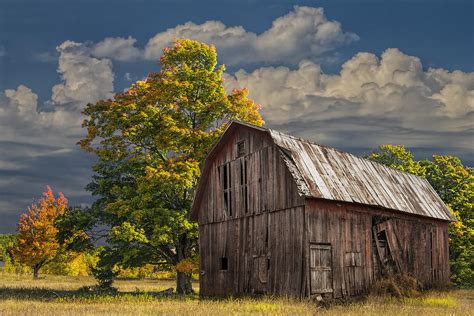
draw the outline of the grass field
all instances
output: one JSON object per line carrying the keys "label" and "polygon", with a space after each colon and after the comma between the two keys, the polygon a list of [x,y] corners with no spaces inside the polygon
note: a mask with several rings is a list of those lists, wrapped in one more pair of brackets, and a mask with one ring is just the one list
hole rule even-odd
{"label": "grass field", "polygon": [[[420,297],[401,300],[376,297],[371,297],[350,303],[338,303],[323,307],[309,301],[300,301],[282,298],[267,298],[253,299],[247,298],[216,300],[201,300],[196,296],[179,297],[175,296],[157,298],[153,293],[175,286],[173,281],[159,280],[118,280],[115,284],[119,291],[116,295],[98,295],[78,290],[82,287],[95,285],[94,279],[87,277],[74,277],[44,276],[34,281],[30,276],[19,276],[0,273],[0,315],[101,315],[105,314],[126,315],[271,315],[405,315],[474,315],[474,290],[455,290],[447,292],[429,292]],[[195,290],[199,284],[194,284]]]}

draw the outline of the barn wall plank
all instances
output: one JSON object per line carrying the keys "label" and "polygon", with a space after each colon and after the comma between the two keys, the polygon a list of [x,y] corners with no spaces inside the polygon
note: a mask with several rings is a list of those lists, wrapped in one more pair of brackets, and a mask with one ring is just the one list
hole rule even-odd
{"label": "barn wall plank", "polygon": [[[333,297],[340,297],[363,294],[367,292],[372,284],[383,276],[374,262],[373,236],[372,231],[374,215],[386,220],[379,227],[388,233],[392,246],[393,255],[398,256],[401,272],[414,276],[427,286],[447,284],[449,280],[448,250],[447,243],[447,223],[442,221],[423,218],[416,218],[395,212],[367,207],[348,203],[346,204],[314,199],[308,201],[305,208],[309,243],[331,244],[333,251]],[[356,265],[351,267],[350,258],[355,258]]]}

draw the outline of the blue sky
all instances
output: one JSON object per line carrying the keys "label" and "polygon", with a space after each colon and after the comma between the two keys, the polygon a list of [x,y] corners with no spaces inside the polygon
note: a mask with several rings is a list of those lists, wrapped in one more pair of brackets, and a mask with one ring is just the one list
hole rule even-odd
{"label": "blue sky", "polygon": [[[362,50],[379,54],[388,47],[396,47],[408,54],[420,57],[425,67],[440,67],[451,70],[474,71],[474,62],[472,56],[474,49],[474,22],[474,7],[472,1],[342,1],[338,0],[324,1],[213,1],[198,2],[194,1],[108,1],[98,0],[57,1],[47,0],[38,5],[36,1],[12,0],[2,0],[0,6],[2,13],[1,42],[9,54],[3,59],[0,86],[1,90],[24,84],[34,89],[43,100],[49,98],[51,86],[57,83],[56,60],[40,63],[34,56],[43,53],[55,54],[55,47],[67,40],[81,42],[90,41],[97,42],[107,37],[126,37],[130,35],[137,39],[138,46],[143,46],[156,33],[189,21],[200,23],[210,20],[219,20],[230,26],[242,25],[249,31],[260,33],[269,28],[273,20],[289,12],[296,5],[305,5],[324,8],[326,15],[331,19],[341,22],[344,28],[359,35],[360,41],[337,49],[341,56],[339,63],[325,65],[326,72],[336,72],[345,59]],[[155,65],[150,62],[114,65],[116,73],[131,72],[144,77]],[[117,77],[117,88],[125,87],[127,83]]]}
{"label": "blue sky", "polygon": [[91,197],[83,188],[90,179],[93,158],[80,152],[75,144],[80,137],[80,110],[85,103],[107,97],[158,69],[156,63],[161,47],[166,46],[171,38],[185,35],[216,44],[220,60],[227,65],[226,85],[228,89],[247,86],[252,97],[263,106],[262,113],[268,126],[358,154],[367,153],[381,143],[401,143],[413,150],[419,159],[435,154],[455,154],[473,166],[474,73],[474,7],[472,1],[162,1],[39,1],[0,0],[0,213],[4,220],[0,221],[0,233],[14,231],[18,215],[49,184],[65,193],[73,204],[90,203]]}

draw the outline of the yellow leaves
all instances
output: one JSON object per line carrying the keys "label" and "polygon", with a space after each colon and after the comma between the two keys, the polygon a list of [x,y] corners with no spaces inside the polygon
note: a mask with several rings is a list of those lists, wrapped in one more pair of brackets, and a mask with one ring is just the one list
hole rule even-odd
{"label": "yellow leaves", "polygon": [[170,159],[165,163],[153,166],[147,166],[145,170],[147,179],[154,182],[158,183],[160,182],[164,184],[167,183],[171,184],[172,183],[177,186],[184,188],[191,188],[194,186],[194,182],[200,171],[199,164],[197,161],[190,159],[180,160],[174,159]]}
{"label": "yellow leaves", "polygon": [[173,242],[172,238],[173,234],[173,232],[171,226],[155,226],[154,231],[153,229],[153,234],[151,242],[154,245],[172,244]]}
{"label": "yellow leaves", "polygon": [[142,228],[138,228],[129,222],[125,221],[120,226],[116,226],[112,228],[109,234],[111,238],[116,241],[120,241],[130,243],[136,242],[144,244],[148,243],[148,240],[145,234],[145,232]]}
{"label": "yellow leaves", "polygon": [[135,84],[140,88],[144,88],[145,89],[150,87],[150,83],[146,80],[139,80],[138,82],[137,80]]}
{"label": "yellow leaves", "polygon": [[258,111],[260,110],[261,106],[256,103],[252,100],[247,97],[249,93],[248,89],[234,89],[231,95],[228,96],[231,105],[229,110],[232,116],[232,119],[246,122],[255,125],[260,126],[264,124],[264,122],[261,116]]}

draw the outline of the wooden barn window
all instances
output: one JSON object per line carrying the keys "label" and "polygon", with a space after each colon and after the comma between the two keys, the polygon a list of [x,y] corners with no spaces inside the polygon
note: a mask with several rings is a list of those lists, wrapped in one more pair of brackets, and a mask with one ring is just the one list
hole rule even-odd
{"label": "wooden barn window", "polygon": [[243,140],[237,142],[237,158],[242,157],[245,155],[245,141]]}
{"label": "wooden barn window", "polygon": [[245,213],[248,213],[249,208],[248,205],[248,192],[247,171],[247,160],[245,159],[240,159],[240,183],[241,201],[241,205],[243,208]]}
{"label": "wooden barn window", "polygon": [[224,206],[225,212],[229,215],[227,216],[232,216],[233,212],[232,207],[232,178],[231,165],[230,163],[226,163],[218,168],[220,179],[221,177],[223,192],[224,202]]}
{"label": "wooden barn window", "polygon": [[222,271],[227,271],[228,269],[228,258],[226,257],[220,257],[219,260],[219,269]]}

